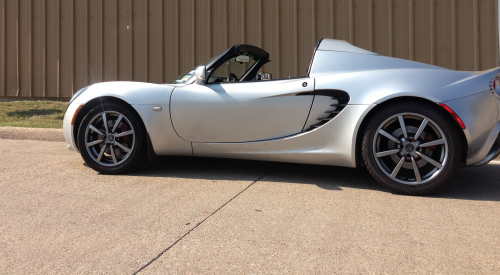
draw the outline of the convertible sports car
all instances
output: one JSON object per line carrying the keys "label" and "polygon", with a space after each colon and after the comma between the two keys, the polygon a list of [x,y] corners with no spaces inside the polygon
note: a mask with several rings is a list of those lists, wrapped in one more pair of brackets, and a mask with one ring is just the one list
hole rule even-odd
{"label": "convertible sports car", "polygon": [[155,84],[132,82],[111,82],[94,84],[78,91],[70,101],[64,119],[64,134],[69,149],[80,152],[86,163],[98,172],[109,174],[125,173],[148,157],[153,160],[156,155],[174,155],[231,158],[355,167],[365,166],[377,181],[394,192],[417,195],[429,193],[444,184],[459,166],[475,166],[487,163],[500,154],[500,68],[479,72],[461,72],[416,62],[381,56],[339,40],[323,39],[316,44],[309,69],[305,77],[273,79],[270,73],[259,73],[264,65],[271,61],[268,52],[252,45],[236,45],[167,84]]}

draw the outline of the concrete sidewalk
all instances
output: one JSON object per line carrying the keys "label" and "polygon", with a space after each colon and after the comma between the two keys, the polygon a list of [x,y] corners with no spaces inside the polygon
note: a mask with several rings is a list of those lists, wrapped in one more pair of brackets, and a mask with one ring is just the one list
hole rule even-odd
{"label": "concrete sidewalk", "polygon": [[160,164],[143,168],[127,175],[111,176],[99,174],[85,165],[79,154],[66,150],[66,143],[2,139],[0,146],[0,274],[131,274],[135,273],[164,274],[208,273],[213,274],[282,273],[357,273],[445,273],[449,274],[498,273],[500,264],[500,164],[491,164],[475,168],[460,168],[457,174],[445,188],[430,197],[414,197],[394,195],[382,188],[363,170],[326,166],[199,158],[162,158]]}

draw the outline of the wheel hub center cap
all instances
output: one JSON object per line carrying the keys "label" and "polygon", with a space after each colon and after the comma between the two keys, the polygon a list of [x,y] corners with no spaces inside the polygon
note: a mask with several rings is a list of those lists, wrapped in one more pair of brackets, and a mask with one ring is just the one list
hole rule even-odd
{"label": "wheel hub center cap", "polygon": [[415,150],[415,148],[413,144],[407,144],[405,147],[406,152],[411,153]]}
{"label": "wheel hub center cap", "polygon": [[107,136],[108,143],[109,142],[114,142],[115,138],[114,135],[111,134]]}

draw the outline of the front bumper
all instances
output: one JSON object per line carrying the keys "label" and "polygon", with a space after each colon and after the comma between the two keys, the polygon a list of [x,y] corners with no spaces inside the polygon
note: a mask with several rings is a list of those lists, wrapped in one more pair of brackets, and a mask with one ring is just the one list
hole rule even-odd
{"label": "front bumper", "polygon": [[79,152],[79,151],[75,143],[75,139],[73,134],[74,132],[74,127],[71,123],[74,115],[78,108],[81,104],[75,104],[74,102],[70,104],[69,105],[66,111],[63,121],[63,132],[67,145],[67,149],[73,151]]}

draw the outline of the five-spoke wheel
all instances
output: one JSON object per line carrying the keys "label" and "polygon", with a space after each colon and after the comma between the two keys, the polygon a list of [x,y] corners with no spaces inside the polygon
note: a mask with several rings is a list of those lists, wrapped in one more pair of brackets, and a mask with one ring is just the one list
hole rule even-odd
{"label": "five-spoke wheel", "polygon": [[363,158],[368,169],[379,182],[397,192],[408,194],[423,194],[431,192],[444,183],[459,164],[461,151],[460,146],[460,140],[456,131],[456,127],[446,114],[432,105],[417,101],[415,102],[403,102],[397,105],[389,106],[377,112],[367,125],[363,142]]}
{"label": "five-spoke wheel", "polygon": [[100,172],[105,173],[119,173],[124,172],[137,164],[139,160],[144,154],[144,141],[142,125],[133,112],[125,106],[115,103],[105,104],[105,107],[99,106],[90,111],[81,124],[79,130],[79,147],[83,158],[91,167]]}

